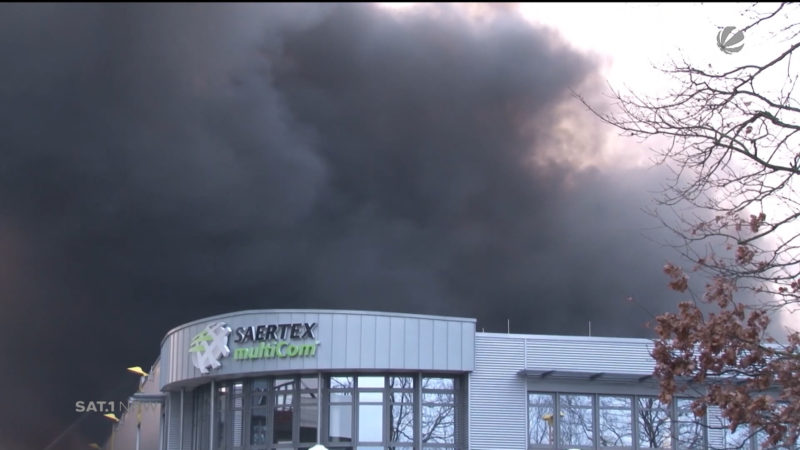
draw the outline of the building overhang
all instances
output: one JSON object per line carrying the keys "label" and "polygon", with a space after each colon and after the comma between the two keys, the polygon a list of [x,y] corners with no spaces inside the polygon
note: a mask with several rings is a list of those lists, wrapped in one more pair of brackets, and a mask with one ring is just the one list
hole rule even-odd
{"label": "building overhang", "polygon": [[519,371],[517,375],[528,378],[551,379],[582,381],[598,381],[621,382],[646,382],[655,379],[651,374],[637,373],[619,373],[596,371],[575,371],[551,369],[524,369]]}

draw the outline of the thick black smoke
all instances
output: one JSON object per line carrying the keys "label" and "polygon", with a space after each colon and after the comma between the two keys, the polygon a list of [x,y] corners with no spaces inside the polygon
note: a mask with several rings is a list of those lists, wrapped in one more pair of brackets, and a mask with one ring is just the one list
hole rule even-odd
{"label": "thick black smoke", "polygon": [[[598,63],[558,41],[551,32],[533,28],[508,7],[466,12],[460,6],[431,6],[399,13],[373,6],[187,5],[5,5],[0,8],[0,125],[0,349],[6,362],[0,380],[5,388],[0,413],[0,448],[42,448],[78,417],[75,400],[122,399],[136,384],[122,369],[131,365],[148,366],[157,355],[160,339],[170,327],[208,315],[250,308],[343,308],[470,316],[488,331],[504,331],[510,317],[512,332],[584,334],[591,319],[595,335],[646,336],[646,313],[623,300],[634,295],[656,313],[673,305],[659,270],[667,253],[643,237],[644,229],[655,224],[639,211],[650,198],[644,190],[659,174],[607,169],[579,169],[558,155],[591,162],[605,145],[594,121],[569,111],[570,91],[597,85]],[[102,438],[81,423],[61,441],[64,449]]]}

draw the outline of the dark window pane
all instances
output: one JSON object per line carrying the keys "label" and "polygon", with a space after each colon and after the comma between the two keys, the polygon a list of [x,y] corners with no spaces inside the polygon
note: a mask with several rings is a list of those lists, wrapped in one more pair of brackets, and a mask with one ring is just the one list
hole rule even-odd
{"label": "dark window pane", "polygon": [[292,438],[293,408],[290,406],[277,406],[274,409],[273,424],[273,443],[292,443]]}
{"label": "dark window pane", "polygon": [[267,410],[263,408],[254,408],[251,413],[251,421],[250,426],[251,430],[250,435],[250,441],[252,445],[263,445],[267,443],[267,416],[266,414]]}
{"label": "dark window pane", "polygon": [[278,378],[280,379],[275,379],[274,384],[274,388],[276,391],[287,390],[294,390],[294,379]]}
{"label": "dark window pane", "polygon": [[215,402],[216,427],[214,431],[216,444],[214,448],[225,449],[225,444],[226,424],[229,419],[228,406],[229,387],[223,385],[218,387]]}
{"label": "dark window pane", "polygon": [[304,393],[300,395],[300,410],[299,414],[300,422],[300,431],[299,442],[312,443],[318,442],[317,441],[318,402],[315,394],[310,393]]}
{"label": "dark window pane", "polygon": [[253,392],[252,399],[252,406],[267,406],[267,396],[268,386],[266,380],[256,380],[253,382],[252,391]]}

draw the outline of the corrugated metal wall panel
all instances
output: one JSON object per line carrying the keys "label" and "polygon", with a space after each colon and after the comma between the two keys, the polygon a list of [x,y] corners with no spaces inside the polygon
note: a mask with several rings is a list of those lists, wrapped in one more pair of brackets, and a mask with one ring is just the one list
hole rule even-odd
{"label": "corrugated metal wall panel", "polygon": [[707,423],[709,426],[707,432],[709,448],[719,448],[717,449],[725,448],[725,431],[721,427],[725,423],[722,417],[720,408],[715,406],[709,406],[707,409]]}
{"label": "corrugated metal wall panel", "polygon": [[434,357],[433,350],[430,345],[426,345],[424,344],[433,341],[433,320],[421,320],[419,326],[419,333],[418,354],[419,368],[423,370],[431,369],[434,365]]}
{"label": "corrugated metal wall panel", "polygon": [[376,368],[376,343],[374,338],[376,334],[376,317],[366,316],[362,318],[362,324],[360,340],[361,342],[361,363],[363,368]]}
{"label": "corrugated metal wall panel", "polygon": [[[162,361],[169,361],[169,366],[160,378],[160,388],[174,389],[180,386],[193,386],[218,376],[245,376],[249,373],[261,373],[273,371],[295,372],[301,370],[432,370],[466,372],[473,369],[474,359],[471,348],[474,338],[475,320],[468,319],[389,313],[371,313],[356,311],[333,311],[270,310],[266,311],[247,311],[203,319],[172,330],[162,343]],[[317,323],[317,339],[319,343],[314,356],[289,358],[264,358],[238,361],[229,356],[220,360],[223,365],[205,376],[193,366],[188,350],[191,339],[210,323],[224,322],[234,331],[240,327],[287,323]],[[227,342],[232,352],[237,348],[255,346],[255,343],[236,344],[234,334]]]}
{"label": "corrugated metal wall panel", "polygon": [[475,347],[474,343],[475,339],[475,324],[466,323],[462,323],[462,332],[461,330],[463,344],[462,349],[462,364],[470,367],[474,367],[475,356]]}
{"label": "corrugated metal wall panel", "polygon": [[180,392],[169,392],[167,400],[167,417],[166,424],[167,446],[167,450],[180,450]]}
{"label": "corrugated metal wall panel", "polygon": [[469,378],[469,409],[470,415],[469,438],[470,448],[476,450],[522,450],[527,448],[526,430],[527,426],[526,380],[517,374],[523,367],[524,340],[483,336],[475,336],[475,369]]}
{"label": "corrugated metal wall panel", "polygon": [[376,356],[374,368],[381,367],[386,367],[390,366],[390,358],[391,340],[389,331],[391,322],[389,316],[378,316],[376,319],[376,325],[374,338],[376,342]]}
{"label": "corrugated metal wall panel", "polygon": [[360,363],[361,349],[361,316],[346,316],[347,323],[347,327],[346,331],[347,335],[346,340],[346,357],[345,361],[346,367],[358,367]]}
{"label": "corrugated metal wall panel", "polygon": [[[193,391],[187,391],[184,394],[184,412],[183,416],[182,441],[183,445],[181,450],[192,450],[193,424],[193,410],[194,404],[193,397],[194,399]],[[207,389],[209,387],[203,386]]]}
{"label": "corrugated metal wall panel", "polygon": [[[404,322],[402,318],[391,317],[390,322],[390,339],[391,343],[390,348],[390,354],[389,365],[392,367],[404,367],[404,356],[405,352],[403,347],[405,330]],[[349,366],[352,367],[359,367],[357,366]]]}
{"label": "corrugated metal wall panel", "polygon": [[404,348],[403,365],[406,367],[419,367],[419,349],[420,345],[419,338],[419,321],[407,321],[405,324],[404,343],[403,348]]}
{"label": "corrugated metal wall panel", "polygon": [[644,339],[621,339],[589,337],[585,338],[556,336],[552,337],[538,336],[526,337],[526,357],[528,369],[537,370],[545,369],[552,370],[637,374],[645,375],[652,373],[654,365],[650,353],[652,346],[651,341]]}

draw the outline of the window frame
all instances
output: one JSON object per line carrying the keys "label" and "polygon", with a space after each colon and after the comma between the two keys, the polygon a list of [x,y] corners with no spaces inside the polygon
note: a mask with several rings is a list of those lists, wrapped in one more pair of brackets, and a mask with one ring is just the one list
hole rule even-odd
{"label": "window frame", "polygon": [[[653,399],[659,404],[657,395],[633,394],[623,394],[600,392],[590,392],[575,390],[529,390],[526,393],[527,420],[526,427],[527,448],[531,450],[564,448],[612,450],[639,450],[652,448],[639,445],[640,429],[640,399]],[[562,443],[561,430],[561,423],[563,415],[562,397],[566,395],[590,396],[592,408],[592,445],[575,445]],[[611,447],[600,445],[600,401],[601,397],[627,398],[630,402],[629,415],[630,435],[631,445]],[[553,420],[551,442],[547,444],[531,443],[531,416],[534,405],[531,401],[533,395],[540,395],[549,396],[553,406]],[[677,397],[665,406],[669,422],[669,446],[659,448],[682,449],[679,445],[679,425],[689,423],[685,421],[678,422],[678,402],[694,400],[688,397]],[[702,432],[701,440],[703,448],[707,448],[709,440],[708,427],[708,413],[699,419]]]}

